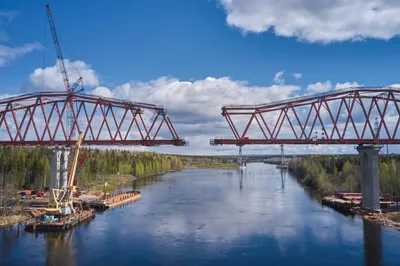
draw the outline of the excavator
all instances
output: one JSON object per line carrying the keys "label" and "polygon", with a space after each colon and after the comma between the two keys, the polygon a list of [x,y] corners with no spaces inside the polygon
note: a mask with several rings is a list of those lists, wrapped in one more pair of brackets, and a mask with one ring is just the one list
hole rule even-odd
{"label": "excavator", "polygon": [[76,185],[74,185],[75,174],[78,162],[78,158],[81,146],[83,135],[84,134],[80,133],[76,143],[76,147],[73,158],[69,174],[66,188],[54,189],[50,191],[48,208],[44,209],[47,215],[68,215],[76,212],[74,208],[72,198],[73,194],[76,190]]}

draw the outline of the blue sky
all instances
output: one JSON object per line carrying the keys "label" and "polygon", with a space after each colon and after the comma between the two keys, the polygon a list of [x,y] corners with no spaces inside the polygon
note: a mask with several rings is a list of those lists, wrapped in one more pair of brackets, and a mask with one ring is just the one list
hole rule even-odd
{"label": "blue sky", "polygon": [[[91,77],[87,78],[88,90],[110,92],[113,97],[134,96],[121,94],[121,86],[125,83],[128,91],[140,88],[153,91],[140,93],[141,100],[148,102],[161,102],[175,114],[174,120],[180,121],[179,116],[186,113],[185,102],[190,105],[196,94],[191,98],[172,96],[163,103],[161,95],[156,95],[158,88],[184,82],[192,82],[192,87],[184,90],[204,89],[202,96],[210,93],[207,77],[215,78],[226,91],[235,90],[237,84],[245,82],[242,92],[251,94],[254,87],[265,87],[266,92],[273,84],[299,87],[295,95],[332,89],[338,84],[387,85],[400,83],[397,64],[400,60],[399,40],[397,36],[400,31],[400,18],[386,18],[399,9],[399,5],[388,0],[374,6],[374,1],[339,1],[335,4],[322,4],[316,0],[287,0],[278,2],[267,0],[177,0],[171,1],[153,0],[119,1],[112,4],[108,1],[18,1],[2,0],[0,6],[0,94],[12,94],[41,89],[38,80],[31,75],[37,68],[49,68],[55,65],[56,56],[47,22],[45,7],[47,2],[51,5],[64,56],[72,62],[81,61],[85,64],[80,71],[91,70]],[[208,138],[219,132],[204,132],[196,134],[196,126],[204,129],[203,122],[214,128],[210,123],[224,123],[218,110],[225,102],[222,96],[213,106],[213,116],[202,111],[190,118],[192,123],[182,122],[182,133],[186,137],[195,139],[191,152],[202,150],[211,153],[213,148],[208,147]],[[272,96],[264,99],[259,95],[237,102],[251,104],[280,99]],[[8,55],[18,47],[26,48],[13,58]],[[57,85],[49,83],[46,89],[58,89]],[[294,90],[288,89],[285,97],[293,96]],[[273,80],[279,71],[284,71],[280,79]],[[218,79],[229,76],[229,84]],[[293,73],[301,73],[301,78],[295,79]],[[318,86],[329,81],[331,86]],[[175,98],[180,98],[182,102],[174,103]],[[230,98],[227,103],[235,103]],[[207,100],[204,105],[207,110]]]}

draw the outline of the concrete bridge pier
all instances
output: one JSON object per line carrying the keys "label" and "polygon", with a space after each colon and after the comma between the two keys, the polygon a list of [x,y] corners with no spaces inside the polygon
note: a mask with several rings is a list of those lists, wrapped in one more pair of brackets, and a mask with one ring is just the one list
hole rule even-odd
{"label": "concrete bridge pier", "polygon": [[49,187],[50,197],[52,194],[52,190],[55,189],[66,188],[67,186],[68,174],[68,158],[70,151],[68,148],[63,148],[57,147],[53,149],[53,152],[51,157],[50,172],[50,183]]}
{"label": "concrete bridge pier", "polygon": [[356,148],[360,156],[361,178],[362,207],[362,208],[371,211],[380,211],[380,197],[378,169],[378,155],[381,149],[381,146],[373,145],[363,146],[365,145],[360,145]]}

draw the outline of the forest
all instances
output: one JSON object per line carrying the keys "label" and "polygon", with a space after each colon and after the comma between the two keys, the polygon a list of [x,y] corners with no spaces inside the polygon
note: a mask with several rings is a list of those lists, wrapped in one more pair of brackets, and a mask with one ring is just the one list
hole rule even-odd
{"label": "forest", "polygon": [[[137,177],[141,177],[173,171],[178,171],[183,168],[182,163],[179,157],[150,152],[142,152],[119,150],[82,149],[80,153],[80,159],[86,158],[81,167],[78,167],[76,175],[80,186],[86,186],[92,183],[95,183],[96,179],[103,178],[108,175],[128,175]],[[52,152],[50,149],[42,147],[29,148],[25,147],[0,147],[0,169],[2,178],[7,185],[11,185],[18,189],[22,188],[27,189],[37,189],[45,187],[49,185],[50,166],[50,160]]]}
{"label": "forest", "polygon": [[[361,176],[358,156],[333,156],[310,155],[290,160],[288,166],[290,171],[307,186],[315,188],[324,195],[331,194],[338,189],[344,189],[353,192],[360,192],[361,186],[360,180]],[[400,195],[400,155],[386,155],[384,156],[379,156],[379,166],[380,188],[382,194]]]}
{"label": "forest", "polygon": [[185,168],[190,168],[213,169],[230,169],[238,167],[236,163],[237,159],[233,156],[208,156],[202,155],[204,156],[198,155],[175,155],[177,156],[181,159],[182,163]]}

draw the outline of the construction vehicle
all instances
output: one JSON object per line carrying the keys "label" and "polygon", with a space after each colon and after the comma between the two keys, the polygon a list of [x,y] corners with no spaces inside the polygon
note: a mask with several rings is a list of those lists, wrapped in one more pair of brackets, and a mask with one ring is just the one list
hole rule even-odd
{"label": "construction vehicle", "polygon": [[76,146],[71,166],[69,174],[66,188],[52,189],[49,194],[49,201],[48,208],[45,209],[47,215],[67,215],[75,213],[72,200],[73,193],[76,191],[76,185],[74,185],[75,174],[77,166],[79,154],[83,136],[83,134],[79,133],[78,139],[76,143]]}
{"label": "construction vehicle", "polygon": [[31,195],[37,197],[43,197],[44,195],[44,191],[40,190],[32,190]]}

